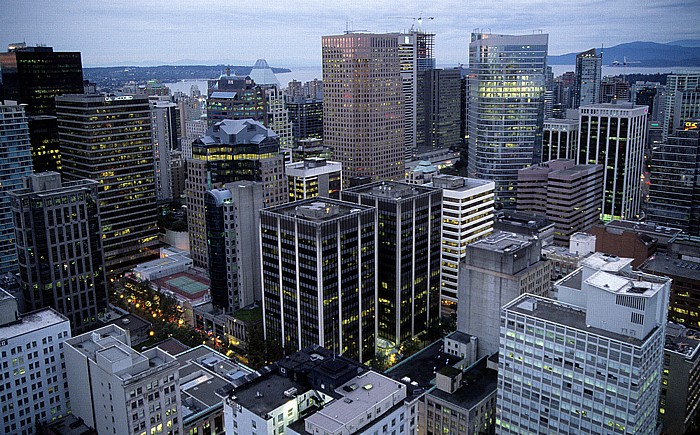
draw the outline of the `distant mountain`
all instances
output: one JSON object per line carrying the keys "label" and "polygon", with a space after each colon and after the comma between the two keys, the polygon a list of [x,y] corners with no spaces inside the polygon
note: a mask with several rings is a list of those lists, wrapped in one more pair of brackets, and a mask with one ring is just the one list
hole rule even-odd
{"label": "distant mountain", "polygon": [[674,45],[686,47],[700,47],[700,39],[688,39],[684,40],[680,40],[667,43],[667,45]]}
{"label": "distant mountain", "polygon": [[[700,67],[700,47],[693,47],[677,45],[638,41],[603,48],[603,65],[611,65],[615,61],[623,62],[625,56],[632,67],[672,67],[676,66],[687,67]],[[554,65],[574,65],[577,52],[548,57],[548,63]],[[695,40],[676,41],[687,43]],[[593,47],[586,47],[582,52]]]}

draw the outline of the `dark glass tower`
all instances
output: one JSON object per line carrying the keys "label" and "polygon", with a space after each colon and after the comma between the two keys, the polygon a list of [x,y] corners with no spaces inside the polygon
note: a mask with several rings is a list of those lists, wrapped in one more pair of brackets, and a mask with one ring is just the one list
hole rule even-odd
{"label": "dark glass tower", "polygon": [[0,53],[0,66],[5,99],[13,100],[26,105],[25,111],[29,119],[29,128],[32,151],[32,159],[35,172],[61,170],[61,164],[54,98],[59,95],[68,94],[83,93],[83,78],[80,52],[54,52],[52,47],[27,47],[21,44],[6,53]]}
{"label": "dark glass tower", "polygon": [[208,254],[208,269],[210,281],[210,291],[213,305],[228,310],[229,301],[228,291],[226,247],[225,212],[224,203],[232,201],[232,196],[230,190],[226,189],[214,189],[204,194],[205,219]]}
{"label": "dark glass tower", "polygon": [[102,231],[107,278],[117,277],[140,263],[157,258],[158,252],[154,151],[150,108],[147,96],[79,95],[65,95],[56,98],[59,129],[62,150],[64,179],[73,180],[85,178],[98,181]]}

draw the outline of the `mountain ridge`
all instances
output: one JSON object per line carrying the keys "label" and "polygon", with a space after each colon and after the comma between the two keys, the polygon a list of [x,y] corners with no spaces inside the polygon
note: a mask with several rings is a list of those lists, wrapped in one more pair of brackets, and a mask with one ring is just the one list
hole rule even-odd
{"label": "mountain ridge", "polygon": [[[611,65],[616,61],[621,64],[626,58],[630,65],[637,67],[700,67],[700,44],[700,40],[682,40],[675,43],[693,44],[697,42],[699,46],[685,46],[668,43],[663,44],[649,41],[637,41],[620,44],[610,47],[603,47],[603,65]],[[548,56],[548,63],[552,65],[574,65],[577,54],[586,50],[560,55]],[[601,48],[596,48],[599,53]]]}

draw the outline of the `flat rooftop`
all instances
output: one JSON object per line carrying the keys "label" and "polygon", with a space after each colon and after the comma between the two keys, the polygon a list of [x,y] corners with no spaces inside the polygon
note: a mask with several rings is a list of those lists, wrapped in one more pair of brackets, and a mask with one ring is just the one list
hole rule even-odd
{"label": "flat rooftop", "polygon": [[700,262],[695,262],[671,257],[667,255],[657,253],[640,268],[646,272],[653,273],[659,275],[672,275],[672,276],[685,278],[691,280],[700,281]]}
{"label": "flat rooftop", "polygon": [[452,175],[442,174],[444,175],[436,175],[432,177],[432,182],[427,185],[429,187],[434,187],[461,192],[468,191],[473,189],[490,185],[494,186],[494,181],[463,177]]}
{"label": "flat rooftop", "polygon": [[601,271],[612,272],[618,272],[630,266],[634,259],[630,258],[619,257],[599,252],[595,252],[585,259],[583,260],[582,265]]}
{"label": "flat rooftop", "polygon": [[[584,332],[599,335],[614,340],[636,346],[640,346],[646,341],[647,337],[643,340],[588,326],[586,322],[586,313],[581,308],[566,304],[560,302],[530,295],[518,298],[505,306],[503,308],[517,313],[571,328]],[[654,327],[649,334],[650,335],[656,331],[658,327]]]}
{"label": "flat rooftop", "polygon": [[41,329],[60,324],[64,322],[69,323],[68,319],[53,309],[47,308],[22,315],[18,321],[0,327],[0,339],[9,338],[14,338]]}
{"label": "flat rooftop", "polygon": [[485,399],[496,394],[498,377],[497,370],[487,369],[487,358],[483,358],[463,373],[463,385],[451,394],[436,388],[429,391],[428,394],[435,397],[453,404],[467,410],[471,409]]}
{"label": "flat rooftop", "polygon": [[298,218],[305,221],[318,222],[328,221],[355,213],[371,210],[373,208],[355,203],[326,198],[322,198],[318,197],[301,200],[266,209],[265,212]]}
{"label": "flat rooftop", "polygon": [[386,375],[396,380],[400,380],[417,387],[427,390],[435,384],[435,373],[446,366],[452,366],[458,363],[462,358],[452,355],[447,354],[442,351],[443,345],[443,340],[439,340],[408,358],[386,371]]}
{"label": "flat rooftop", "polygon": [[172,275],[154,280],[154,282],[161,286],[161,288],[171,291],[191,300],[195,300],[204,296],[209,290],[210,283],[207,279],[184,272],[180,272]]}
{"label": "flat rooftop", "polygon": [[666,351],[678,353],[683,355],[687,358],[693,358],[699,354],[698,349],[700,349],[700,332],[687,328],[684,326],[676,323],[668,322],[666,327],[665,348]]}
{"label": "flat rooftop", "polygon": [[408,184],[400,182],[388,181],[381,181],[373,183],[357,186],[346,190],[343,192],[351,193],[395,200],[410,198],[435,191],[437,189],[424,186]]}
{"label": "flat rooftop", "polygon": [[523,247],[532,243],[531,238],[525,235],[501,231],[497,231],[471,244],[471,247],[489,251],[502,252],[509,252]]}
{"label": "flat rooftop", "polygon": [[261,376],[235,389],[232,393],[236,401],[244,406],[250,411],[264,419],[268,419],[266,414],[293,399],[284,395],[285,391],[295,388],[297,391],[297,396],[309,390],[301,384],[291,379],[280,375],[276,372],[271,372],[266,375]]}

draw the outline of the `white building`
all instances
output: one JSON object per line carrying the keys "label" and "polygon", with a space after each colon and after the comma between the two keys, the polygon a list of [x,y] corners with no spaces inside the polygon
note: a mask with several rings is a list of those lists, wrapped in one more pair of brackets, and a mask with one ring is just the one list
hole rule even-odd
{"label": "white building", "polygon": [[8,434],[34,435],[37,423],[49,423],[65,416],[70,412],[71,404],[68,395],[63,347],[64,341],[70,337],[70,325],[67,318],[50,308],[32,312],[18,318],[16,298],[0,289],[0,381],[0,401],[2,422],[0,424],[0,432]]}
{"label": "white building", "polygon": [[99,434],[124,434],[147,435],[164,434],[171,435],[182,434],[181,401],[178,371],[179,364],[175,358],[159,348],[137,352],[130,347],[130,338],[127,332],[115,325],[109,325],[66,341],[66,355],[67,379],[74,397],[79,398],[72,407],[73,414],[83,419],[87,425],[93,427]]}
{"label": "white building", "polygon": [[193,267],[193,260],[187,255],[181,251],[162,248],[160,252],[160,258],[137,265],[133,270],[133,274],[141,281],[151,281],[188,270]]}
{"label": "white building", "polygon": [[286,164],[285,171],[289,185],[289,201],[292,201],[316,197],[325,197],[338,198],[340,190],[342,186],[342,167],[341,163],[327,160],[322,158],[307,158],[302,161]]}
{"label": "white building", "polygon": [[631,271],[631,259],[622,259],[597,253],[583,261],[582,267],[557,283],[559,301],[524,294],[501,309],[501,337],[499,361],[498,400],[499,413],[497,424],[499,433],[622,433],[651,434],[658,433],[656,428],[663,361],[664,336],[671,279]]}
{"label": "white building", "polygon": [[466,257],[467,245],[493,232],[494,214],[494,195],[495,183],[491,181],[474,179],[448,175],[440,175],[432,178],[432,183],[427,186],[441,188],[443,192],[442,226],[441,231],[442,236],[441,297],[441,303],[443,310],[452,311],[456,309],[457,300],[459,269],[459,261]]}

